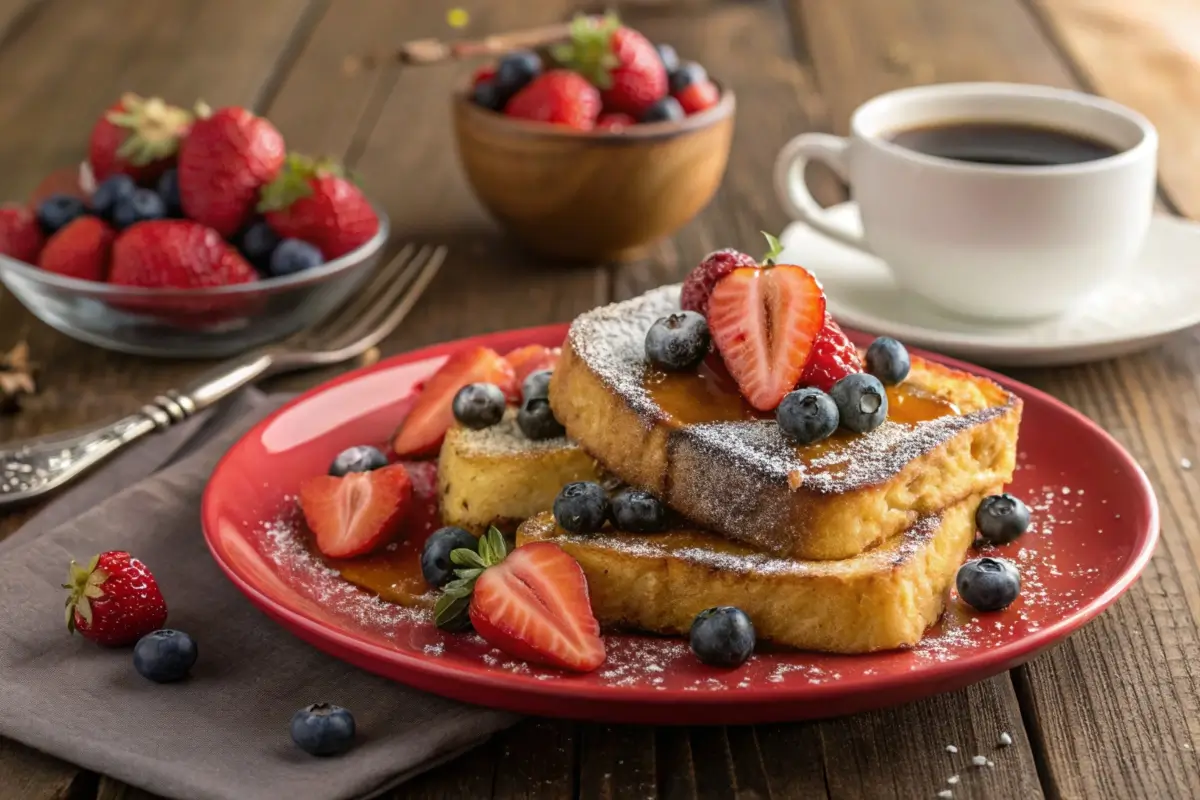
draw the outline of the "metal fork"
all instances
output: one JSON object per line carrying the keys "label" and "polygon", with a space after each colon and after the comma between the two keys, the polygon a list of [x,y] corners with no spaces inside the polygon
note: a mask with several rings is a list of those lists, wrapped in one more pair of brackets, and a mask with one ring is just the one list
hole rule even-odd
{"label": "metal fork", "polygon": [[58,489],[138,439],[186,419],[248,385],[267,376],[340,363],[359,356],[383,340],[401,323],[440,269],[447,251],[445,247],[407,245],[342,307],[282,343],[257,350],[219,365],[182,389],[163,393],[134,413],[96,429],[35,439],[0,451],[0,508],[27,501]]}

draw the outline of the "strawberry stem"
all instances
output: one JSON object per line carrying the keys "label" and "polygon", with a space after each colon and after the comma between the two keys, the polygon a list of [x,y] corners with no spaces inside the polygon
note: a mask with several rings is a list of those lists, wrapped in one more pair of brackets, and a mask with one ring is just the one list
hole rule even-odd
{"label": "strawberry stem", "polygon": [[784,249],[779,239],[773,235],[764,231],[760,231],[766,239],[769,245],[769,249],[762,262],[765,265],[774,266],[778,257],[780,256]]}

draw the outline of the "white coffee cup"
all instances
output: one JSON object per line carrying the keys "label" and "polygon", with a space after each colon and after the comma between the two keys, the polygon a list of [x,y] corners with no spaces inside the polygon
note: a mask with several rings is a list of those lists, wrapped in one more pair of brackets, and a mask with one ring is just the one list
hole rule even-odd
{"label": "white coffee cup", "polygon": [[[851,117],[849,138],[809,132],[795,137],[780,151],[775,168],[775,188],[786,211],[826,236],[879,257],[889,265],[899,285],[954,313],[997,321],[1029,320],[1060,315],[1133,265],[1147,233],[1155,198],[1157,134],[1152,124],[1137,112],[1105,99],[1073,91],[1030,85],[966,82],[910,88],[879,95],[858,108]],[[992,165],[946,159],[907,149],[888,140],[890,134],[919,127],[968,122],[1028,124],[1073,133],[1113,146],[1117,154],[1086,162],[1046,166]],[[804,170],[809,160],[826,164],[848,183],[861,215],[864,236],[833,223],[806,186]]]}

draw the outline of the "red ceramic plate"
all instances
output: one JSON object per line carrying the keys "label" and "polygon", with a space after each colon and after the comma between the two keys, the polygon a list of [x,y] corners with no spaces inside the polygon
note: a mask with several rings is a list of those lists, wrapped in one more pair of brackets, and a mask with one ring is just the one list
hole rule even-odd
{"label": "red ceramic plate", "polygon": [[[608,663],[589,675],[571,675],[510,660],[472,634],[442,634],[425,614],[391,605],[351,586],[309,554],[296,521],[294,496],[302,479],[324,472],[335,454],[351,444],[385,442],[412,402],[413,388],[451,353],[468,345],[488,345],[502,352],[527,343],[560,344],[565,325],[498,334],[417,351],[348,374],[304,394],[256,426],[229,451],[212,476],[202,507],[204,532],[212,554],[231,580],[260,608],[298,636],[341,659],[406,684],[460,700],[533,714],[634,723],[753,723],[830,716],[894,704],[961,687],[1013,667],[1076,630],[1107,607],[1131,585],[1151,555],[1158,533],[1157,503],[1143,471],[1115,441],[1089,420],[1044,393],[987,371],[942,358],[936,360],[993,378],[1025,399],[1018,472],[1011,488],[1035,510],[1033,531],[999,551],[1019,564],[1025,582],[1021,598],[1003,613],[972,615],[952,597],[945,620],[915,649],[857,656],[798,653],[760,653],[739,669],[723,671],[698,664],[682,639],[627,635],[608,636]],[[417,478],[428,482],[432,469]]]}

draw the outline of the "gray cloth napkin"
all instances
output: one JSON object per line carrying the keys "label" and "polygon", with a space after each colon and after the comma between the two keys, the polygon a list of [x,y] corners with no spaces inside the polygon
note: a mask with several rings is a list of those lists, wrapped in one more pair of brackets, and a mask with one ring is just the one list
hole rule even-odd
{"label": "gray cloth napkin", "polygon": [[[199,500],[214,465],[236,439],[283,400],[252,391],[241,394],[227,406],[142,442],[50,505],[0,547],[0,734],[90,769],[168,797],[311,800],[371,797],[467,750],[516,720],[515,716],[445,700],[381,679],[327,656],[290,635],[254,608],[222,574],[207,551],[199,525]],[[109,549],[127,549],[143,560],[155,574],[169,606],[169,626],[187,631],[197,640],[200,657],[190,680],[157,686],[133,670],[130,649],[106,650],[66,632],[62,612],[67,564]],[[291,743],[288,725],[294,710],[313,702],[331,702],[350,708],[357,721],[358,743],[347,755],[328,759],[310,758]]]}

